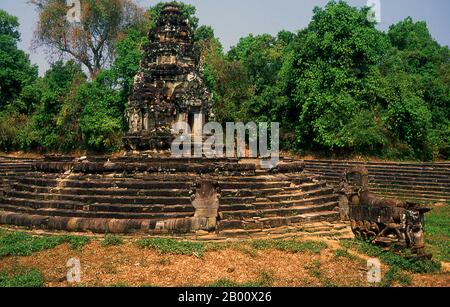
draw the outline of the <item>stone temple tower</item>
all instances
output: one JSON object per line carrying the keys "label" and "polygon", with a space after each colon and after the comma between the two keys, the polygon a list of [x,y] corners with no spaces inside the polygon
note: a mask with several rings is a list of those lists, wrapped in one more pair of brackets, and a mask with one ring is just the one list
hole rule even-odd
{"label": "stone temple tower", "polygon": [[164,6],[156,25],[149,33],[149,43],[145,48],[139,71],[135,78],[133,93],[129,100],[127,112],[127,116],[129,123],[129,132],[124,139],[126,148],[136,150],[162,150],[169,149],[175,136],[171,128],[174,123],[181,121],[189,124],[193,134],[201,133],[203,127],[209,116],[209,108],[211,96],[203,82],[199,69],[199,53],[194,46],[193,29],[176,4],[169,3]]}

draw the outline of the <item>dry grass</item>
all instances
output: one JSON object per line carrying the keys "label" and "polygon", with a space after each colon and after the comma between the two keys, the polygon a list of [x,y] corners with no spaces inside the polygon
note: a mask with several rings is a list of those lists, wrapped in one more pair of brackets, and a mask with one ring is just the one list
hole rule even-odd
{"label": "dry grass", "polygon": [[[71,257],[79,258],[82,266],[82,282],[79,286],[209,286],[225,281],[238,285],[262,285],[295,287],[300,286],[369,286],[366,282],[366,268],[363,254],[347,258],[341,250],[336,257],[336,249],[342,249],[338,241],[326,241],[328,248],[315,252],[306,250],[294,253],[290,251],[273,249],[253,249],[251,243],[234,244],[206,250],[202,256],[163,253],[155,249],[141,248],[134,239],[118,246],[106,246],[99,240],[94,240],[81,250],[73,250],[66,244],[25,257],[6,257],[0,261],[1,270],[11,270],[15,268],[36,268],[43,276],[47,286],[72,286],[66,282],[66,263]],[[416,286],[450,286],[449,273],[412,275],[412,284]],[[383,271],[387,271],[384,266]]]}

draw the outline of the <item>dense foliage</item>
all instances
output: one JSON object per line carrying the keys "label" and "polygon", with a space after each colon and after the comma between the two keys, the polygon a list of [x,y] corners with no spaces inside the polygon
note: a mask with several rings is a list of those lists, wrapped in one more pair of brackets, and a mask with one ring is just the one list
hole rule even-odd
{"label": "dense foliage", "polygon": [[[367,18],[367,8],[354,8],[343,2],[330,1],[324,8],[316,8],[311,22],[308,27],[296,33],[281,31],[275,36],[265,34],[241,38],[237,45],[225,52],[211,27],[200,25],[193,6],[182,4],[183,12],[194,27],[196,43],[201,52],[202,71],[213,96],[214,115],[218,121],[280,121],[282,130],[282,143],[285,148],[296,152],[315,151],[340,154],[364,154],[393,159],[448,159],[450,155],[450,52],[448,46],[440,46],[431,36],[424,22],[416,22],[408,18],[394,25],[385,33],[376,29],[376,25]],[[20,150],[71,151],[77,150],[112,151],[120,148],[122,135],[126,130],[124,112],[141,55],[141,51],[147,40],[141,24],[131,24],[121,30],[121,35],[113,43],[114,59],[109,67],[98,72],[93,80],[86,77],[78,61],[56,62],[43,77],[37,78],[36,67],[30,65],[28,58],[16,45],[19,36],[17,19],[0,10],[0,150]],[[148,23],[153,25],[163,5],[159,4],[147,11]]]}

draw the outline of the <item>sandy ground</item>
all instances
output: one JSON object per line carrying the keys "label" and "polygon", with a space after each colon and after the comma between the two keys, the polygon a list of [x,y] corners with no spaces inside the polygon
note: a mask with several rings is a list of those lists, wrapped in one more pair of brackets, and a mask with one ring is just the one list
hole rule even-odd
{"label": "sandy ground", "polygon": [[[129,286],[204,286],[225,278],[237,283],[256,282],[261,275],[271,276],[273,286],[370,286],[367,282],[367,270],[363,254],[354,259],[342,257],[336,258],[332,249],[339,247],[339,241],[327,242],[329,248],[316,255],[308,252],[295,254],[273,250],[260,251],[244,249],[226,249],[206,252],[202,258],[182,255],[165,255],[153,250],[139,248],[135,242],[128,241],[123,245],[111,247],[102,247],[99,241],[93,241],[81,251],[73,251],[68,245],[61,245],[54,249],[40,252],[28,257],[10,257],[0,260],[0,269],[8,271],[17,268],[37,268],[44,276],[47,286],[108,286],[122,284]],[[414,286],[450,286],[450,272],[437,274],[417,274],[412,276]],[[67,261],[71,258],[79,258],[82,267],[81,284],[70,284],[66,283]],[[382,270],[386,272],[387,268],[383,266]]]}

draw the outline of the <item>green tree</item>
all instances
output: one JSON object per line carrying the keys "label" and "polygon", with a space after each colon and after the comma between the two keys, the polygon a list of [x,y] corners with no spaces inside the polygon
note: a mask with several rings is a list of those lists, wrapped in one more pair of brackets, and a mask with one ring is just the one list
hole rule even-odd
{"label": "green tree", "polygon": [[23,51],[18,49],[17,44],[20,39],[20,35],[18,31],[19,23],[17,18],[8,14],[8,13],[0,9],[0,109],[3,109],[8,104],[12,103],[20,94],[23,88],[30,84],[37,78],[38,70],[36,66],[30,64],[29,57]]}
{"label": "green tree", "polygon": [[[239,43],[235,46],[233,46],[222,61],[227,63],[218,65],[217,71],[222,71],[222,83],[230,80],[231,86],[227,83],[223,84],[218,96],[225,100],[221,103],[231,108],[226,120],[258,121],[278,121],[280,117],[280,106],[285,105],[287,97],[284,94],[280,76],[282,66],[283,66],[285,54],[287,54],[290,43],[294,36],[293,32],[281,31],[276,38],[268,34],[255,36],[251,35],[240,39]],[[240,84],[236,84],[233,80],[237,80]]]}
{"label": "green tree", "polygon": [[43,78],[37,81],[34,86],[34,91],[39,101],[31,118],[32,129],[37,132],[34,139],[26,141],[31,147],[38,147],[48,150],[57,150],[68,151],[76,149],[80,140],[79,115],[85,100],[79,100],[75,98],[80,85],[86,82],[86,77],[82,71],[80,65],[73,61],[64,62],[58,61],[52,65]]}
{"label": "green tree", "polygon": [[[315,8],[312,21],[307,29],[299,33],[293,44],[294,53],[290,61],[287,85],[293,92],[287,94],[291,97],[293,115],[297,117],[294,125],[296,134],[297,148],[322,148],[334,150],[372,150],[383,146],[385,142],[381,128],[379,116],[375,111],[377,104],[370,98],[374,94],[369,92],[370,88],[367,83],[371,80],[370,76],[377,73],[377,66],[390,46],[388,39],[384,34],[376,30],[374,23],[367,20],[367,8],[359,9],[351,7],[344,2],[330,2],[323,8]],[[361,123],[360,130],[354,128]],[[367,135],[360,135],[363,131]]]}
{"label": "green tree", "polygon": [[389,84],[401,99],[393,100],[389,105],[389,125],[392,135],[398,137],[399,141],[405,143],[415,155],[423,159],[437,158],[441,156],[448,158],[450,146],[450,89],[449,82],[450,52],[448,46],[442,47],[432,38],[425,22],[415,22],[410,17],[390,27],[388,36],[392,44],[396,49],[387,58],[383,67],[386,77],[390,80]]}
{"label": "green tree", "polygon": [[123,114],[118,108],[121,101],[120,92],[104,86],[101,82],[101,77],[92,82],[81,86],[77,99],[83,99],[86,103],[80,117],[80,126],[82,134],[82,145],[84,149],[100,152],[110,152],[118,149],[121,147],[123,132]]}
{"label": "green tree", "polygon": [[127,31],[125,36],[117,42],[115,59],[109,70],[102,71],[98,78],[100,78],[99,82],[110,89],[116,89],[120,91],[121,100],[118,102],[117,109],[124,113],[127,105],[128,99],[132,93],[135,75],[137,74],[142,56],[144,47],[148,41],[147,35],[139,29],[132,28]]}
{"label": "green tree", "polygon": [[116,43],[123,35],[124,31],[131,27],[145,27],[148,22],[143,11],[131,0],[82,0],[81,5],[81,23],[70,22],[66,17],[68,10],[65,0],[30,0],[39,11],[39,19],[35,36],[37,46],[43,46],[52,51],[57,51],[62,55],[75,59],[84,65],[89,71],[91,77],[95,77],[101,69],[107,66],[113,61],[116,48]]}

